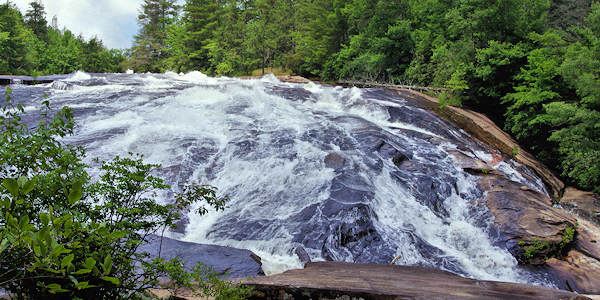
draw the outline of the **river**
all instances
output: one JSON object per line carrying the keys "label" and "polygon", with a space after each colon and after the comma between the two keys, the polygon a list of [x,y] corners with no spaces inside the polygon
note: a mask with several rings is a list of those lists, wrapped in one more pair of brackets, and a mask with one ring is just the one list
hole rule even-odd
{"label": "river", "polygon": [[[67,105],[73,109],[77,124],[74,136],[66,138],[67,142],[85,147],[94,173],[92,157],[107,159],[130,152],[142,153],[148,162],[161,164],[162,168],[156,171],[177,191],[187,182],[210,184],[230,198],[229,208],[222,212],[211,211],[205,216],[187,214],[185,226],[169,235],[180,240],[229,246],[252,250],[263,258],[265,272],[272,274],[301,266],[293,250],[302,245],[314,260],[387,263],[398,256],[397,264],[427,266],[478,279],[553,285],[545,276],[522,268],[502,244],[492,226],[492,219],[474,177],[461,169],[449,153],[454,151],[486,161],[494,159],[491,150],[461,130],[389,90],[331,87],[313,83],[301,84],[281,82],[272,75],[257,79],[211,78],[199,72],[184,74],[88,74],[79,72],[66,79],[49,84],[30,86],[13,85],[13,96],[23,102],[28,113],[27,122],[36,122],[44,93],[54,109]],[[532,180],[528,180],[517,171],[517,163],[509,160],[495,165],[496,170],[533,189],[547,194],[540,179],[530,172]],[[163,193],[156,201],[169,202],[172,193]]]}

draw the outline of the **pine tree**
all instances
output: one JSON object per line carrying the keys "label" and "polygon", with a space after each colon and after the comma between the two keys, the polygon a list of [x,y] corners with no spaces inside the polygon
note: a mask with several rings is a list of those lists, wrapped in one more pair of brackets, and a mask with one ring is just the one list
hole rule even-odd
{"label": "pine tree", "polygon": [[144,0],[141,13],[138,17],[138,22],[142,27],[139,33],[135,38],[135,44],[132,50],[132,67],[140,71],[146,71],[157,72],[161,71],[160,62],[166,58],[167,52],[165,51],[167,43],[167,27],[174,22],[177,16],[179,7],[175,4],[177,0]]}
{"label": "pine tree", "polygon": [[25,23],[33,32],[39,39],[45,41],[46,39],[48,29],[47,28],[47,22],[45,18],[45,11],[44,7],[41,2],[41,0],[37,0],[30,3],[30,9],[26,12],[26,16]]}
{"label": "pine tree", "polygon": [[188,0],[184,7],[184,20],[186,28],[186,37],[185,44],[189,51],[189,57],[192,68],[206,72],[211,72],[212,67],[210,61],[208,48],[214,36],[216,30],[219,25],[221,15],[223,11],[220,0]]}

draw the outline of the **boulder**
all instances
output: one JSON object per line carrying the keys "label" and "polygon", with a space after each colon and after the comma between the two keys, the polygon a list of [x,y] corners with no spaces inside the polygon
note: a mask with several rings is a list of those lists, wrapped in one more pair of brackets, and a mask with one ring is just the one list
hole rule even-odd
{"label": "boulder", "polygon": [[490,174],[501,175],[501,173],[497,171],[490,165],[482,160],[478,158],[469,156],[460,151],[452,150],[446,150],[452,157],[456,165],[458,166],[466,172],[473,175],[483,175]]}
{"label": "boulder", "polygon": [[259,276],[264,275],[261,266],[257,261],[256,256],[252,251],[221,246],[200,244],[180,241],[163,237],[161,246],[161,240],[159,236],[153,235],[149,237],[149,242],[140,246],[138,251],[144,251],[150,253],[150,260],[159,257],[169,260],[178,257],[185,262],[184,266],[186,270],[191,270],[198,262],[202,262],[207,265],[212,266],[217,273],[224,274],[229,278],[241,278]]}
{"label": "boulder", "polygon": [[523,189],[521,184],[509,180],[505,177],[496,175],[487,175],[480,178],[479,185],[482,190],[487,191],[485,198],[486,203],[494,217],[494,226],[498,231],[508,250],[522,263],[543,264],[546,259],[553,257],[561,256],[564,251],[568,250],[574,238],[576,223],[576,219],[567,212],[551,206],[551,200],[539,192],[528,189]]}
{"label": "boulder", "polygon": [[580,293],[589,294],[600,294],[600,226],[580,218],[578,220],[577,234],[574,246],[575,250],[570,251],[567,256],[560,260],[554,258],[547,261],[546,266],[549,272],[555,276],[558,280],[560,285]]}
{"label": "boulder", "polygon": [[560,205],[576,214],[581,217],[593,222],[598,225],[600,225],[600,195],[590,192],[585,192],[572,187],[567,187],[560,201]]}

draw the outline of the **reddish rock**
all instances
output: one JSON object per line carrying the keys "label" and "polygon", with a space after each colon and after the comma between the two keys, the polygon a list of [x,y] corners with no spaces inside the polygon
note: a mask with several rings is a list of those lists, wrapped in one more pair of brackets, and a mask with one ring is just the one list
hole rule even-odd
{"label": "reddish rock", "polygon": [[576,250],[571,250],[564,260],[553,258],[546,262],[547,265],[554,274],[566,282],[567,286],[573,289],[574,291],[585,294],[600,294],[600,261],[590,257]]}
{"label": "reddish rock", "polygon": [[570,292],[543,287],[519,284],[488,281],[480,281],[461,277],[452,273],[433,269],[393,265],[358,264],[339,262],[317,262],[307,264],[305,269],[291,270],[281,274],[266,277],[245,279],[242,283],[252,286],[257,294],[257,299],[376,299],[519,299],[574,299],[581,296]]}
{"label": "reddish rock", "polygon": [[579,218],[578,220],[577,237],[576,235],[575,247],[581,252],[597,260],[600,260],[600,226]]}
{"label": "reddish rock", "polygon": [[485,175],[490,174],[501,175],[501,173],[497,171],[490,165],[478,158],[471,157],[465,154],[460,151],[451,150],[447,150],[448,153],[451,154],[454,160],[455,164],[464,170],[464,171],[473,175]]}

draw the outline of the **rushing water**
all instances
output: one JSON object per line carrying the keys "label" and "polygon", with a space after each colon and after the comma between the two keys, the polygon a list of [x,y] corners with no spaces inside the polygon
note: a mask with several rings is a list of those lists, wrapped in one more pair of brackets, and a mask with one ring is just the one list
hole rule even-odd
{"label": "rushing water", "polygon": [[[429,266],[480,279],[549,284],[543,277],[520,268],[509,252],[500,246],[491,227],[492,218],[483,202],[483,193],[476,188],[476,179],[457,166],[449,152],[456,151],[488,161],[492,159],[492,153],[465,133],[390,91],[375,89],[328,87],[311,83],[301,84],[282,83],[272,76],[251,80],[213,78],[194,72],[187,74],[75,74],[66,80],[32,87],[14,86],[14,97],[25,101],[29,121],[34,122],[43,95],[47,93],[52,107],[70,106],[74,111],[78,125],[75,135],[67,141],[84,146],[89,156],[106,159],[131,152],[143,153],[149,162],[162,164],[161,175],[177,190],[186,182],[194,181],[215,186],[232,199],[227,210],[202,216],[189,214],[187,227],[173,236],[183,240],[249,249],[262,256],[267,274],[301,266],[293,251],[301,244],[315,260],[326,260],[386,263],[399,256],[397,264]],[[515,170],[516,162],[504,162],[497,165],[497,170],[534,189],[545,192],[540,180],[528,181]],[[170,201],[167,196],[156,201]]]}

